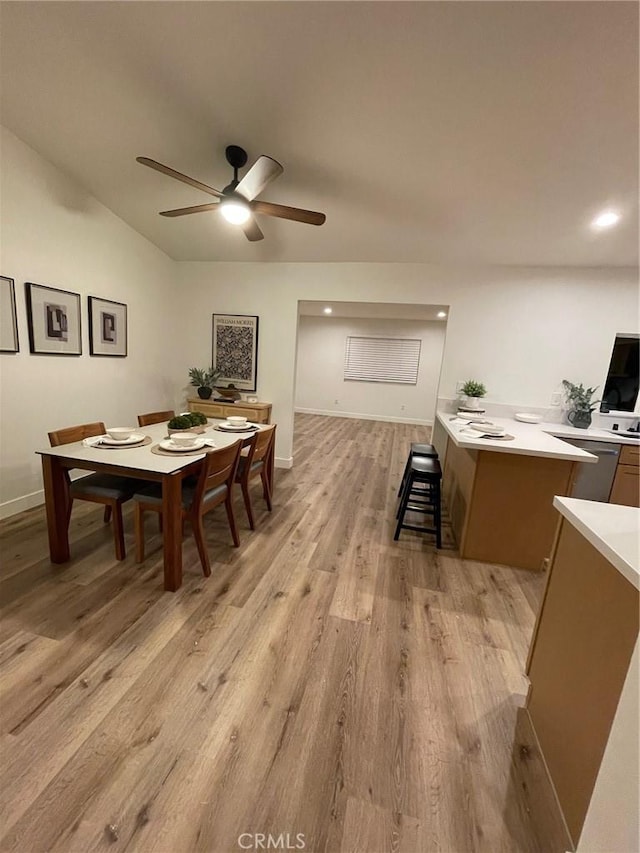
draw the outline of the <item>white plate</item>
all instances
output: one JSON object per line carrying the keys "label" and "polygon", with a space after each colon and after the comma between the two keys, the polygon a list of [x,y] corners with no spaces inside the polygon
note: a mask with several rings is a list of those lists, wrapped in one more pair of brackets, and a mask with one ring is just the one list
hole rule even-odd
{"label": "white plate", "polygon": [[492,438],[497,439],[504,438],[506,432],[504,431],[499,434],[494,435],[486,433],[482,433],[481,431],[469,428],[462,428],[459,434],[470,438],[481,438],[490,439]]}
{"label": "white plate", "polygon": [[457,413],[457,417],[468,422],[481,422],[486,420],[486,417],[482,414],[477,414],[475,415],[468,412],[464,412],[460,410]]}
{"label": "white plate", "polygon": [[530,413],[515,413],[513,418],[517,421],[527,423],[540,423],[542,420],[542,415],[538,414]]}
{"label": "white plate", "polygon": [[198,439],[194,444],[187,447],[175,444],[172,439],[165,439],[160,441],[159,445],[162,449],[175,452],[190,452],[202,449],[205,445],[205,439]]}
{"label": "white plate", "polygon": [[123,445],[124,446],[130,445],[142,442],[146,436],[140,433],[135,433],[128,438],[118,440],[114,439],[107,435],[101,436],[100,439],[100,443],[115,446]]}
{"label": "white plate", "polygon": [[217,425],[220,429],[232,431],[252,431],[256,429],[256,426],[252,424],[247,424],[242,426],[231,424],[225,421]]}

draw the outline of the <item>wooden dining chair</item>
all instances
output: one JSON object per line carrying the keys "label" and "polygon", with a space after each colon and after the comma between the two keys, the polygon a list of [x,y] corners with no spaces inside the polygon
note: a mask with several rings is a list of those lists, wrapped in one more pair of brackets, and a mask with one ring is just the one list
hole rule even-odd
{"label": "wooden dining chair", "polygon": [[269,468],[275,440],[275,424],[255,433],[249,446],[248,453],[241,456],[236,476],[236,480],[241,486],[245,506],[251,531],[255,529],[255,524],[250,493],[250,480],[259,475],[262,482],[263,494],[268,510],[272,511],[272,493]]}
{"label": "wooden dining chair", "polygon": [[[73,500],[83,500],[104,505],[104,522],[108,523],[112,517],[116,559],[123,560],[126,556],[124,538],[122,512],[122,504],[132,498],[134,493],[142,486],[144,481],[128,477],[97,473],[71,481],[68,469],[64,472],[67,478],[70,499],[67,508],[67,519],[70,518]],[[105,434],[106,430],[103,422],[96,422],[56,430],[48,433],[50,446],[55,447],[80,441],[86,438]]]}
{"label": "wooden dining chair", "polygon": [[138,425],[142,427],[168,421],[174,417],[176,413],[172,410],[168,410],[166,411],[152,412],[138,415]]}
{"label": "wooden dining chair", "polygon": [[[232,493],[242,445],[240,440],[231,445],[208,453],[203,463],[201,472],[197,480],[185,479],[182,483],[182,519],[190,522],[203,570],[203,574],[208,577],[211,573],[209,557],[204,536],[203,516],[207,513],[224,502],[234,546],[241,544],[233,510]],[[144,561],[144,512],[151,511],[162,514],[162,488],[160,484],[154,484],[143,489],[133,496],[135,503],[136,562]]]}

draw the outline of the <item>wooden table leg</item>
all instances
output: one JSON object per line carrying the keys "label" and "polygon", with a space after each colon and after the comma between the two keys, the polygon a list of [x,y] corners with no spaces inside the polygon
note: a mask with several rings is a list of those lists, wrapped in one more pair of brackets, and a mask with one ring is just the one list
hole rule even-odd
{"label": "wooden table leg", "polygon": [[274,480],[275,458],[275,427],[274,429],[274,433],[268,460],[267,461],[267,474],[269,482],[270,491],[272,498],[274,491]]}
{"label": "wooden table leg", "polygon": [[179,589],[182,583],[182,512],[181,508],[182,500],[181,475],[173,473],[164,476],[162,482],[163,510],[164,579],[164,589],[168,591],[175,591]]}
{"label": "wooden table leg", "polygon": [[66,471],[55,457],[42,455],[42,465],[50,558],[53,563],[64,563],[70,559],[70,553],[68,532],[69,524],[69,503],[70,499]]}

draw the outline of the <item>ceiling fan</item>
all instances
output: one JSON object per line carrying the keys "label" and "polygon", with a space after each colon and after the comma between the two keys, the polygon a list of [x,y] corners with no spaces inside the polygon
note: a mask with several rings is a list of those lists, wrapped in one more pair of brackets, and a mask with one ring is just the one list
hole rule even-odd
{"label": "ceiling fan", "polygon": [[217,198],[217,202],[170,210],[160,211],[161,216],[174,217],[204,212],[219,210],[227,221],[241,226],[248,240],[253,241],[261,240],[264,236],[256,222],[253,214],[261,214],[319,226],[325,222],[326,217],[323,213],[255,200],[268,184],[284,172],[282,165],[270,157],[261,154],[240,181],[238,177],[238,170],[245,166],[247,161],[247,152],[239,146],[231,145],[226,147],[226,159],[234,171],[233,179],[222,191],[218,190],[147,157],[137,157],[137,162],[154,169]]}

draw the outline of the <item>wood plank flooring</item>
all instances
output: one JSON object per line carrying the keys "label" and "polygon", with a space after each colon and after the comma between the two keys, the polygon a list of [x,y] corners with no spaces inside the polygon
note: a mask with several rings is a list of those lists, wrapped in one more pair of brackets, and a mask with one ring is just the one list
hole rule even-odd
{"label": "wood plank flooring", "polygon": [[147,560],[135,565],[131,511],[125,511],[127,560],[115,562],[110,527],[102,525],[102,510],[87,504],[74,507],[71,533],[72,561],[60,567],[49,563],[44,512],[37,508],[2,522],[1,625],[0,629],[1,733],[0,850],[4,853],[85,853],[95,852],[224,853],[246,849],[297,849],[335,853],[563,853],[570,848],[522,710],[523,670],[543,578],[530,572],[460,560],[447,523],[443,550],[435,552],[433,537],[407,532],[393,542],[395,496],[410,442],[430,437],[425,427],[300,415],[296,417],[295,468],[277,473],[273,513],[268,513],[256,487],[257,530],[249,532],[240,496],[236,497],[243,545],[233,549],[222,509],[206,518],[213,576],[204,579],[191,535],[184,543],[185,583],[177,593],[163,593],[161,539],[148,525]]}

